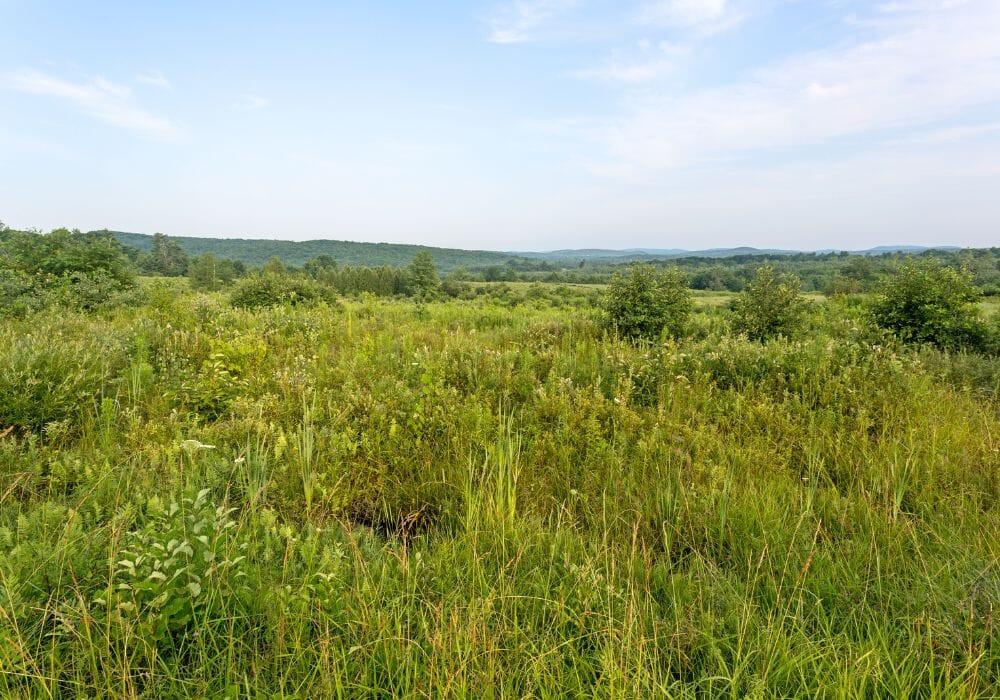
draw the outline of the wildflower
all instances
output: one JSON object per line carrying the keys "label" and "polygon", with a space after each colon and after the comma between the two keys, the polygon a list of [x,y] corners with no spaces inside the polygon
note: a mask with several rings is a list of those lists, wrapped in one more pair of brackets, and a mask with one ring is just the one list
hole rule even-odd
{"label": "wildflower", "polygon": [[202,443],[200,441],[193,439],[186,439],[180,443],[180,448],[190,453],[192,453],[201,450],[211,450],[215,449],[215,446]]}

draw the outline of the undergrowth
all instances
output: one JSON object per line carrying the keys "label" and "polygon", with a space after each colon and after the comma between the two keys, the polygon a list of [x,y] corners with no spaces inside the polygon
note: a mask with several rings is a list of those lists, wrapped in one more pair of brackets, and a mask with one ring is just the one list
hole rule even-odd
{"label": "undergrowth", "polygon": [[995,361],[899,346],[833,300],[811,310],[797,338],[754,342],[729,332],[726,308],[698,310],[688,339],[631,343],[603,332],[597,312],[540,303],[512,308],[480,299],[424,304],[368,299],[328,305],[235,309],[217,295],[170,296],[154,290],[146,307],[91,313],[44,313],[0,323],[0,695],[11,697],[440,697],[967,697],[1000,695],[999,444]]}

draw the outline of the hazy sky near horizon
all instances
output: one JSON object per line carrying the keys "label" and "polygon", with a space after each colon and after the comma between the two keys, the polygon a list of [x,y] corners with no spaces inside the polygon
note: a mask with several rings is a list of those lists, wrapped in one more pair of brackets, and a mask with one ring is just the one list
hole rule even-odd
{"label": "hazy sky near horizon", "polygon": [[298,239],[329,238],[495,249],[757,246],[857,248],[889,243],[1000,245],[1000,0],[486,0],[426,2],[189,2],[0,0],[0,220],[15,228],[98,228],[174,234]]}

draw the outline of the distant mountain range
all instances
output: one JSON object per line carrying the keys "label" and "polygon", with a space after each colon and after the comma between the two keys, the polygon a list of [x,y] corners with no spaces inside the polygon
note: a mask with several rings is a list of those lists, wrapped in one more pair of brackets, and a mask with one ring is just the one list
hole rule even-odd
{"label": "distant mountain range", "polygon": [[[840,252],[840,249],[799,250],[764,248],[742,247],[704,249],[696,250],[671,248],[667,249],[645,248],[619,249],[566,249],[543,252],[517,252],[511,254],[530,259],[557,261],[585,260],[607,262],[625,262],[635,260],[665,259],[695,257],[710,258],[724,258],[740,256],[767,255],[786,255]],[[959,246],[943,246],[889,245],[860,250],[850,250],[845,252],[858,255],[877,255],[898,252],[914,253],[929,250],[959,250]]]}
{"label": "distant mountain range", "polygon": [[[637,261],[691,257],[720,258],[760,255],[784,255],[837,252],[833,249],[810,251],[746,247],[718,248],[700,250],[644,248],[616,249],[565,249],[541,252],[525,251],[508,252],[444,248],[406,244],[358,242],[334,240],[290,241],[281,240],[171,236],[190,256],[207,252],[255,266],[261,265],[274,256],[287,264],[299,266],[320,255],[328,255],[343,265],[398,266],[407,265],[416,253],[423,250],[430,251],[441,269],[445,271],[460,267],[474,268],[506,264],[510,260],[521,261],[548,262],[554,265],[576,265],[582,260],[611,264]],[[876,255],[895,252],[918,252],[930,249],[957,250],[957,246],[941,246],[929,247],[909,245],[876,247],[848,252],[861,255]],[[152,248],[152,236],[148,234],[124,232],[110,232],[122,244],[146,251]]]}

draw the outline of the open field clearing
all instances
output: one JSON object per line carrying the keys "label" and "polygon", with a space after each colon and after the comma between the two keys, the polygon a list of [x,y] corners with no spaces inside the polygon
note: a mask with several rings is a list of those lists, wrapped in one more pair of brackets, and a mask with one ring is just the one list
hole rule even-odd
{"label": "open field clearing", "polygon": [[0,700],[347,699],[1000,700],[1000,0],[878,2],[737,0],[477,0],[473,2],[0,2]]}
{"label": "open field clearing", "polygon": [[726,311],[712,303],[693,314],[686,338],[649,345],[620,342],[600,331],[592,309],[476,302],[357,301],[247,311],[230,308],[218,294],[180,294],[154,282],[143,306],[88,314],[60,311],[0,323],[0,694],[12,697],[289,695],[298,697],[477,696],[991,696],[1000,689],[997,606],[1000,595],[1000,451],[995,359],[905,349],[859,320],[857,309],[835,300],[813,305],[799,338],[757,343],[732,335]]}

